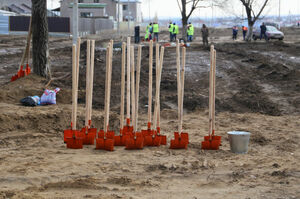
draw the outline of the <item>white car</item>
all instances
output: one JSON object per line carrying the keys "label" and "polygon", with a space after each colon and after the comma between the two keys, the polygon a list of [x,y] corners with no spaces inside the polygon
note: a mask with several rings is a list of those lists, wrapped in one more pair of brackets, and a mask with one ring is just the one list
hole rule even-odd
{"label": "white car", "polygon": [[[280,31],[276,28],[273,26],[266,26],[267,31],[266,29],[267,40],[273,39],[277,39],[282,40],[284,39],[284,33]],[[256,40],[260,38],[260,27],[258,27],[254,29],[253,34],[253,39]]]}

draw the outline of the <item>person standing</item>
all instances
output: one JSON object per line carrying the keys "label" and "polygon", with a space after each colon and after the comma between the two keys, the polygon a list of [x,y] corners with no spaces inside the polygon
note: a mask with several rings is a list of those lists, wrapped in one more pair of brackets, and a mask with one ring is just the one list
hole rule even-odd
{"label": "person standing", "polygon": [[191,42],[192,42],[194,33],[194,27],[191,23],[190,21],[189,23],[187,33],[188,37],[188,41]]}
{"label": "person standing", "polygon": [[135,26],[135,43],[140,43],[140,26]]}
{"label": "person standing", "polygon": [[178,33],[179,35],[179,29],[178,25],[175,24],[177,23],[173,23],[173,40],[174,38],[176,42],[177,36]]}
{"label": "person standing", "polygon": [[209,31],[205,24],[204,23],[201,29],[203,44],[204,46],[208,46],[208,41]]}
{"label": "person standing", "polygon": [[168,29],[169,27],[170,38],[170,42],[174,41],[173,40],[173,25],[171,21],[169,24],[169,25]]}
{"label": "person standing", "polygon": [[262,23],[262,25],[260,27],[261,30],[260,35],[260,40],[261,40],[263,36],[265,40],[268,40],[266,33],[267,28],[266,27],[264,23]]}
{"label": "person standing", "polygon": [[246,26],[242,26],[243,36],[243,40],[245,41],[246,40],[246,36],[248,29]]}
{"label": "person standing", "polygon": [[232,31],[232,36],[233,34],[232,39],[235,40],[237,39],[238,31],[238,30],[237,26],[233,26]]}
{"label": "person standing", "polygon": [[154,41],[158,41],[156,42],[160,41],[158,39],[159,30],[159,26],[157,22],[156,21],[153,25],[154,40]]}

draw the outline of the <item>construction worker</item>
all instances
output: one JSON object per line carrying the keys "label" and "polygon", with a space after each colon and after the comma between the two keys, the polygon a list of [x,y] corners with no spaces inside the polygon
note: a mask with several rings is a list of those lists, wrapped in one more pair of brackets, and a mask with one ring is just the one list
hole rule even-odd
{"label": "construction worker", "polygon": [[188,39],[189,42],[192,42],[194,33],[194,26],[190,23],[192,22],[189,22],[187,31]]}
{"label": "construction worker", "polygon": [[169,27],[170,38],[170,42],[172,42],[173,38],[173,25],[171,21],[169,24],[169,25],[168,29]]}
{"label": "construction worker", "polygon": [[148,26],[146,28],[146,36],[148,32],[148,37],[147,35],[148,40],[152,40],[152,35],[153,29],[152,22],[150,22]]}
{"label": "construction worker", "polygon": [[145,40],[145,41],[149,41],[149,31],[150,30],[146,29]]}
{"label": "construction worker", "polygon": [[177,41],[176,40],[177,38],[177,34],[179,34],[179,29],[178,25],[175,24],[177,23],[173,23],[173,40]]}
{"label": "construction worker", "polygon": [[232,39],[235,40],[237,39],[238,31],[238,27],[237,26],[233,26],[232,31]]}
{"label": "construction worker", "polygon": [[208,46],[208,41],[209,31],[205,24],[204,23],[201,29],[202,37],[203,41],[203,45],[206,46]]}
{"label": "construction worker", "polygon": [[155,41],[159,42],[158,41],[158,36],[159,30],[159,26],[157,22],[156,21],[153,25],[154,40]]}
{"label": "construction worker", "polygon": [[242,25],[243,37],[244,42],[246,37],[246,36],[248,29],[247,27],[243,26]]}

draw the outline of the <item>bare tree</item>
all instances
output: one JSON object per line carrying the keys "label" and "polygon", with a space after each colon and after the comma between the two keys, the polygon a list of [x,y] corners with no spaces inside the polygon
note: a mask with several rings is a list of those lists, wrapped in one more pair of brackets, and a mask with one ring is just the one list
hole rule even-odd
{"label": "bare tree", "polygon": [[45,77],[49,77],[50,73],[50,68],[48,60],[49,55],[48,42],[48,32],[47,11],[47,1],[45,0],[32,0],[32,55],[32,59],[34,71],[35,74]]}
{"label": "bare tree", "polygon": [[210,2],[212,1],[216,3],[211,6],[216,6],[221,7],[224,1],[225,2],[228,0],[177,0],[177,2],[182,18],[182,38],[186,40],[187,36],[187,24],[189,19],[195,10],[199,8],[205,8],[212,7],[209,5],[199,5],[200,2]]}
{"label": "bare tree", "polygon": [[[248,23],[248,30],[247,37],[247,41],[250,41],[252,37],[253,31],[253,27],[255,23],[262,13],[267,4],[268,4],[269,0],[264,0],[259,2],[258,0],[239,0],[243,5],[246,11]],[[254,7],[258,7],[257,8],[258,11],[256,13]]]}

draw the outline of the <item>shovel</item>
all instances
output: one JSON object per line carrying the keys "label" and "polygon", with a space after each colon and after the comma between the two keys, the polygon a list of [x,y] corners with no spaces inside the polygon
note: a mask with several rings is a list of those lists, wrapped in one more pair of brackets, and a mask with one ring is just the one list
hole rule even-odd
{"label": "shovel", "polygon": [[[131,46],[130,50],[131,52],[131,92],[132,106],[131,104],[132,112],[133,132],[133,137],[130,138],[126,140],[126,145],[125,149],[130,150],[139,149],[143,149],[144,143],[144,138],[141,132],[136,132],[137,130],[137,123],[138,113],[136,109],[136,103],[138,107],[138,97],[135,92],[135,74],[134,55],[134,46]],[[137,69],[138,71],[137,75],[140,76],[139,75],[140,69]],[[139,84],[139,77],[138,78],[137,84]],[[139,85],[136,87],[139,88]],[[138,66],[140,67],[139,63]],[[136,100],[137,98],[137,102]]]}
{"label": "shovel", "polygon": [[[158,100],[157,109],[157,132],[156,136],[160,137],[161,139],[161,145],[165,145],[167,144],[167,140],[166,135],[161,135],[160,128],[160,89],[161,77],[163,65],[163,56],[160,56],[160,70],[157,75],[161,76],[158,78],[160,79],[159,82],[159,86],[158,93],[159,91],[157,102]],[[165,47],[162,47],[161,51],[165,51],[162,49]]]}
{"label": "shovel", "polygon": [[177,60],[177,77],[178,97],[178,115],[179,119],[178,124],[178,132],[174,132],[174,139],[172,140],[171,141],[170,145],[170,149],[187,149],[188,144],[189,142],[188,137],[188,133],[184,133],[182,132],[183,114],[183,109],[184,89],[184,76],[185,60],[185,56],[186,50],[184,46],[182,49],[182,69],[180,72],[180,49],[178,39],[177,41],[177,46],[176,50]]}
{"label": "shovel", "polygon": [[86,103],[85,122],[85,126],[81,131],[84,136],[83,140],[83,144],[86,145],[94,145],[94,141],[96,136],[97,130],[97,128],[91,128],[91,124],[92,106],[92,100],[93,86],[94,66],[94,56],[95,42],[93,39],[92,42],[89,39],[87,42],[87,50],[86,77]]}
{"label": "shovel", "polygon": [[79,69],[79,65],[80,45],[80,38],[78,38],[77,42],[77,46],[75,45],[72,46],[72,112],[71,129],[65,130],[64,133],[64,139],[67,144],[67,148],[76,149],[82,149],[83,145],[82,135],[80,131],[76,130],[77,114],[77,107],[78,89]]}
{"label": "shovel", "polygon": [[[148,93],[148,119],[147,128],[146,130],[142,130],[142,133],[144,137],[147,136],[151,136],[155,133],[154,132],[151,128],[151,124],[152,106],[152,82],[153,74],[152,76],[153,66],[153,42],[154,41],[150,40],[149,47],[149,76]],[[158,61],[156,66],[158,67]],[[158,53],[158,50],[157,51]]]}
{"label": "shovel", "polygon": [[112,65],[112,61],[113,45],[113,41],[111,40],[106,50],[106,70],[105,87],[105,91],[104,120],[103,130],[98,131],[98,137],[96,140],[96,149],[100,149],[109,151],[113,151],[114,149],[114,133],[113,131],[109,131],[109,119],[110,99],[111,81]]}
{"label": "shovel", "polygon": [[122,131],[123,135],[127,135],[132,136],[133,134],[132,135],[133,130],[133,126],[130,126],[130,88],[131,84],[130,79],[130,60],[131,56],[130,54],[131,50],[130,47],[131,41],[129,36],[127,39],[127,86],[126,101],[127,105],[126,109],[127,111],[126,126],[124,126]]}
{"label": "shovel", "polygon": [[[156,87],[155,104],[153,120],[153,127],[154,129],[157,129],[158,119],[158,110],[160,106],[159,103],[160,88],[161,76],[162,68],[163,64],[164,48],[164,47],[161,48],[160,61],[158,61],[159,59],[159,54],[158,52],[156,58],[158,62],[158,64],[156,70]],[[145,145],[148,146],[160,146],[161,144],[161,140],[162,136],[158,136],[157,133],[158,133],[157,130],[154,131],[156,132],[151,135],[149,135],[145,136]],[[159,46],[157,43],[156,47],[158,50],[159,52]]]}
{"label": "shovel", "polygon": [[121,97],[120,116],[120,135],[114,136],[114,145],[117,146],[125,146],[125,143],[128,138],[130,138],[130,135],[127,135],[123,133],[124,127],[124,104],[125,98],[124,94],[125,90],[125,72],[126,54],[126,43],[123,42],[122,45],[122,56],[121,81]]}
{"label": "shovel", "polygon": [[204,136],[204,140],[201,145],[201,148],[205,150],[218,150],[220,145],[221,145],[221,136],[215,136],[215,84],[216,64],[216,50],[214,50],[214,46],[212,44],[210,51],[211,65],[210,69],[209,96],[209,134],[208,136]]}

